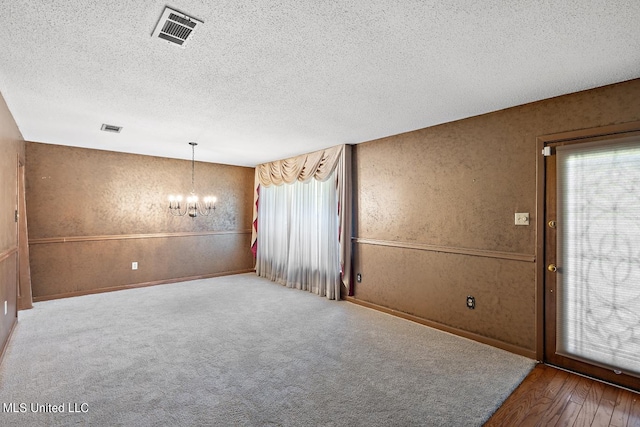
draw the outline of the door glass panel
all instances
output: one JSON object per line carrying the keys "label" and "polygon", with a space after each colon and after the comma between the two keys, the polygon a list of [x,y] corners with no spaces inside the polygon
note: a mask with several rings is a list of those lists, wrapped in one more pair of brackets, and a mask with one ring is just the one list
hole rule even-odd
{"label": "door glass panel", "polygon": [[640,375],[640,139],[636,137],[609,144],[597,143],[576,144],[557,148],[558,184],[558,289],[556,350],[558,354],[634,375]]}

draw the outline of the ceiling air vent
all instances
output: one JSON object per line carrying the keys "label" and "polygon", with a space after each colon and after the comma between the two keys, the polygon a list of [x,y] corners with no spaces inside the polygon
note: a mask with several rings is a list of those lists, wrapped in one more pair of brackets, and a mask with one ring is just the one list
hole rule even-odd
{"label": "ceiling air vent", "polygon": [[119,133],[122,129],[122,127],[120,126],[111,125],[107,124],[102,124],[101,129],[102,131]]}
{"label": "ceiling air vent", "polygon": [[204,22],[184,14],[166,6],[151,36],[156,37],[173,44],[175,44],[184,48],[187,41],[192,38],[197,27]]}

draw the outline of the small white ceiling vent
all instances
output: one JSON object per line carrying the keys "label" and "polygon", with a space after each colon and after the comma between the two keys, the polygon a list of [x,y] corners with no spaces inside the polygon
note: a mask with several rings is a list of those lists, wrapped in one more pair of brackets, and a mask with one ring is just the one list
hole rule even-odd
{"label": "small white ceiling vent", "polygon": [[173,44],[180,46],[184,48],[187,41],[192,38],[196,28],[204,22],[197,19],[170,8],[166,6],[151,36],[156,37]]}

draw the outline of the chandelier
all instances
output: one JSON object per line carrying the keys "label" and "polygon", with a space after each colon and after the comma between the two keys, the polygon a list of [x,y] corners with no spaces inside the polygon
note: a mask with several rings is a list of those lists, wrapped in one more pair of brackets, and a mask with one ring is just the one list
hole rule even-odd
{"label": "chandelier", "polygon": [[215,209],[216,198],[208,196],[201,203],[195,193],[195,150],[196,142],[189,142],[192,148],[191,177],[191,182],[192,186],[190,194],[186,199],[186,203],[182,205],[182,195],[174,196],[169,196],[169,212],[174,216],[183,216],[187,215],[193,218],[197,217],[198,215],[209,216]]}

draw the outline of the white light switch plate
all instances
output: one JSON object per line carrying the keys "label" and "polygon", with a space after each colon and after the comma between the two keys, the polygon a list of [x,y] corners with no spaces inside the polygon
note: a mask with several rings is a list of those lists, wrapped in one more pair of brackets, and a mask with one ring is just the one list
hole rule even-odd
{"label": "white light switch plate", "polygon": [[515,213],[515,225],[528,226],[529,224],[529,213]]}
{"label": "white light switch plate", "polygon": [[132,262],[132,270],[137,270],[138,268],[138,262]]}

